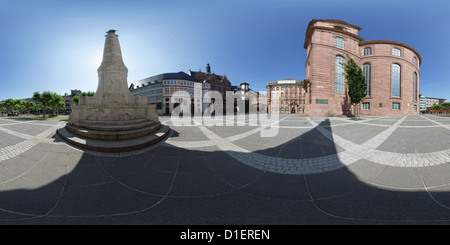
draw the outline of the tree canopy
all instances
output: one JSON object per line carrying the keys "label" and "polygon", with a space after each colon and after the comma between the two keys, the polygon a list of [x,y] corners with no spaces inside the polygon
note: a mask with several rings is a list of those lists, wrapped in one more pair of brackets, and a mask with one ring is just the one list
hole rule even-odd
{"label": "tree canopy", "polygon": [[55,93],[53,93],[49,91],[44,91],[41,95],[41,93],[37,91],[35,92],[34,93],[32,99],[42,104],[43,108],[43,118],[45,118],[45,115],[47,107],[52,105],[53,98]]}
{"label": "tree canopy", "polygon": [[352,58],[347,55],[349,61],[345,65],[345,76],[347,80],[348,88],[348,95],[350,98],[351,102],[354,106],[354,113],[355,119],[358,118],[358,104],[363,101],[364,97],[366,97],[367,91],[367,85],[361,68],[356,64]]}
{"label": "tree canopy", "polygon": [[32,109],[36,108],[36,104],[34,102],[30,101],[24,101],[22,104],[24,109],[27,111],[27,115],[29,116],[29,114],[30,110],[34,110]]}
{"label": "tree canopy", "polygon": [[94,92],[89,91],[87,92],[83,92],[79,94],[81,95],[77,95],[72,98],[72,100],[76,106],[77,105],[79,104],[79,96],[92,96],[96,93]]}

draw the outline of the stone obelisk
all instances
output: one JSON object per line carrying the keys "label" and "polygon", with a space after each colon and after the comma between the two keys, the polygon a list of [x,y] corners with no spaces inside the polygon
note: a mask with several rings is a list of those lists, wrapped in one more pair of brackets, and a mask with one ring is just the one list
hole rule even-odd
{"label": "stone obelisk", "polygon": [[78,105],[73,106],[68,122],[65,127],[57,130],[58,135],[70,143],[86,149],[105,152],[120,152],[136,150],[152,145],[163,139],[169,134],[170,130],[169,126],[161,125],[154,105],[148,105],[146,97],[140,96],[133,96],[128,89],[127,79],[128,69],[124,64],[118,38],[114,30],[108,30],[106,37],[102,62],[98,70],[98,86],[95,95],[91,97],[85,96],[80,96]]}
{"label": "stone obelisk", "polygon": [[153,105],[147,105],[147,98],[139,96],[133,96],[128,89],[127,78],[128,70],[123,61],[118,37],[115,33],[115,30],[109,30],[107,33],[104,48],[103,59],[101,64],[97,71],[99,80],[97,90],[94,96],[90,97],[84,96],[80,96],[79,105],[72,108],[72,112],[69,118],[69,124],[77,125],[82,120],[115,120],[119,121],[137,119],[147,119],[158,122],[159,121],[155,106]]}

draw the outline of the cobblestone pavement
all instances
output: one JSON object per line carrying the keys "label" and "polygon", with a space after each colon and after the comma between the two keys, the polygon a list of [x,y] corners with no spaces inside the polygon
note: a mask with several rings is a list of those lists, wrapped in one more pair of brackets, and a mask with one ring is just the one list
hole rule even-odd
{"label": "cobblestone pavement", "polygon": [[[172,132],[166,140],[146,149],[127,153],[100,153],[80,149],[63,142],[55,133],[57,128],[65,126],[66,121],[13,119],[0,117],[0,224],[450,224],[450,118],[431,115],[388,117],[365,117],[359,121],[342,118],[312,118],[281,115],[275,123],[261,127],[257,118],[247,116],[243,121],[235,122],[233,118],[224,118],[223,126],[206,126],[197,118],[189,120],[193,126],[175,126],[169,117],[161,117],[161,123],[171,126]],[[275,137],[263,137],[260,133],[270,128],[278,131]]]}

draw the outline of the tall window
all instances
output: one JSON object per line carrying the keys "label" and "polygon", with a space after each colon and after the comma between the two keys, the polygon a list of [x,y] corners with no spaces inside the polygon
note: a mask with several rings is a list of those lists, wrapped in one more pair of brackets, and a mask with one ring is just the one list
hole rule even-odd
{"label": "tall window", "polygon": [[416,101],[417,99],[417,74],[418,73],[414,72],[414,81],[413,96],[413,101]]}
{"label": "tall window", "polygon": [[415,56],[413,59],[414,65],[417,65],[417,58]]}
{"label": "tall window", "polygon": [[367,89],[366,96],[368,97],[370,96],[371,88],[371,64],[367,63],[365,64],[363,64],[363,72],[365,79],[367,87]]}
{"label": "tall window", "polygon": [[336,56],[335,61],[335,93],[343,94],[344,92],[344,63],[345,61],[343,57],[341,56]]}
{"label": "tall window", "polygon": [[340,37],[335,37],[335,47],[340,49],[344,49],[344,39]]}
{"label": "tall window", "polygon": [[392,97],[400,97],[401,93],[400,94],[401,90],[401,69],[400,65],[396,64],[393,64],[392,67]]}
{"label": "tall window", "polygon": [[313,103],[312,102],[312,90],[311,92],[312,87],[310,84],[309,89],[309,104]]}
{"label": "tall window", "polygon": [[397,48],[393,48],[392,51],[392,55],[399,56],[401,56],[401,50]]}
{"label": "tall window", "polygon": [[372,48],[368,47],[366,48],[364,48],[364,53],[363,54],[364,56],[368,55],[372,55]]}

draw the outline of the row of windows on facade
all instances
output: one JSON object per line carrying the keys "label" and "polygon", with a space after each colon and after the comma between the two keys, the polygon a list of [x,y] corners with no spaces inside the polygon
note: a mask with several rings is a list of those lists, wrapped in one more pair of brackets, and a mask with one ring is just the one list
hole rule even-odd
{"label": "row of windows on facade", "polygon": [[188,81],[175,81],[171,80],[169,81],[163,81],[163,84],[166,85],[181,85],[190,86],[201,87],[202,83],[196,83]]}
{"label": "row of windows on facade", "polygon": [[[335,37],[335,47],[340,49],[344,49],[344,39],[340,37]],[[363,49],[363,56],[372,55],[372,48],[368,47],[367,47]],[[401,50],[397,48],[393,48],[392,51],[392,55],[401,57]],[[413,61],[414,65],[417,65],[417,58],[415,57],[413,57]]]}
{"label": "row of windows on facade", "polygon": [[[292,108],[290,111],[288,107],[284,108],[282,107],[280,108],[272,108],[271,111],[274,112],[286,112],[290,113],[295,112],[295,108]],[[300,107],[299,109],[298,107],[298,112],[296,113],[303,114],[304,110],[304,109]]]}
{"label": "row of windows on facade", "polygon": [[[195,82],[179,81],[164,81],[167,82],[167,85],[181,85],[192,86],[201,87],[201,84],[193,83]],[[231,89],[227,88],[218,86],[211,86],[211,89],[221,92],[231,91],[229,90]],[[206,84],[204,84],[203,88],[207,88],[210,87]]]}
{"label": "row of windows on facade", "polygon": [[[162,90],[153,90],[149,91],[145,90],[135,90],[131,92],[133,95],[142,96],[148,96],[156,94],[161,94],[162,92]],[[146,91],[148,92],[145,92]]]}
{"label": "row of windows on facade", "polygon": [[275,91],[284,90],[289,90],[293,91],[296,90],[300,90],[300,87],[294,87],[290,86],[292,87],[280,87],[282,88],[278,87],[272,87],[271,91],[272,90],[273,91],[277,90]]}
{"label": "row of windows on facade", "polygon": [[[392,110],[400,110],[400,102],[392,102]],[[363,102],[362,105],[362,110],[370,110],[370,102]],[[414,109],[414,111],[417,111],[417,105],[413,105]],[[382,107],[382,103],[379,103],[379,107]]]}
{"label": "row of windows on facade", "polygon": [[[274,100],[270,102],[272,103],[270,104],[275,105],[282,104],[286,104],[286,105],[290,103],[288,101],[278,100]],[[298,104],[305,104],[305,101],[304,100],[300,100],[299,99]],[[292,101],[291,103],[293,103]]]}
{"label": "row of windows on facade", "polygon": [[[298,97],[297,94],[297,92],[291,92],[290,94],[288,93],[274,93],[274,91],[271,95],[271,98],[289,97],[289,95],[292,97]],[[300,95],[304,96],[305,95],[299,94]]]}
{"label": "row of windows on facade", "polygon": [[153,103],[162,101],[162,96],[157,96],[155,97],[148,97],[147,100],[149,103]]}
{"label": "row of windows on facade", "polygon": [[[337,55],[335,61],[335,93],[344,94],[344,79],[345,75],[344,74],[345,70],[344,65],[345,60],[344,57]],[[392,64],[392,87],[391,96],[400,98],[401,94],[401,66],[398,64]],[[367,87],[366,96],[368,98],[371,94],[371,63],[363,64],[363,75],[364,75]],[[413,100],[416,101],[417,95],[417,74],[415,71],[413,74]]]}

